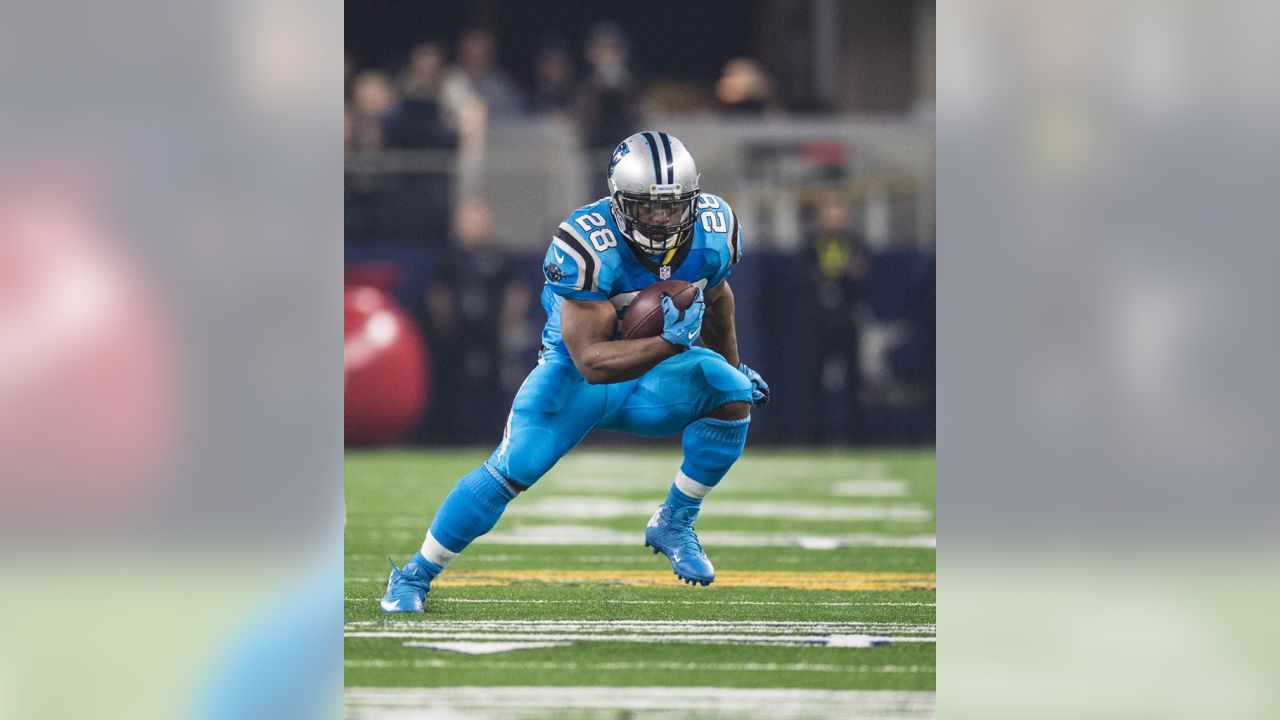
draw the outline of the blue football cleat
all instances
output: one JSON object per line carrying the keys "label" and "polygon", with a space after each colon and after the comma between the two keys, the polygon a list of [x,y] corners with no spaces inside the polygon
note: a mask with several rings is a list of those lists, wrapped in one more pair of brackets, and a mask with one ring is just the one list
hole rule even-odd
{"label": "blue football cleat", "polygon": [[430,588],[430,583],[436,573],[430,573],[427,567],[428,563],[418,552],[403,568],[399,568],[388,558],[392,568],[385,594],[381,601],[381,609],[386,613],[424,613],[424,600]]}
{"label": "blue football cleat", "polygon": [[655,554],[661,552],[671,560],[674,573],[686,583],[708,585],[714,580],[715,570],[702,548],[693,527],[698,509],[694,507],[675,509],[664,503],[658,509],[651,518],[645,530],[645,547],[652,547]]}

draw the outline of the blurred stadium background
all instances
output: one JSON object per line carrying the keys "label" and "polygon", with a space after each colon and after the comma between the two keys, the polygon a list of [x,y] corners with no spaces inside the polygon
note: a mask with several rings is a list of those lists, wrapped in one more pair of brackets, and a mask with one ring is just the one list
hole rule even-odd
{"label": "blurred stadium background", "polygon": [[[341,701],[322,689],[340,654],[331,589],[341,581],[334,551],[341,485],[337,324],[340,224],[338,52],[344,25],[335,2],[175,3],[146,0],[127,3],[18,3],[6,8],[0,81],[6,100],[0,230],[0,456],[0,615],[0,717],[67,718],[257,717],[324,716],[306,704]],[[939,52],[940,213],[947,238],[942,423],[948,558],[943,700],[950,718],[1280,717],[1275,661],[1276,531],[1274,337],[1260,320],[1274,303],[1274,150],[1280,98],[1267,70],[1280,65],[1279,6],[1266,3],[1021,3],[1010,0],[962,0],[942,6]],[[784,126],[816,121],[811,57],[820,50],[806,3],[741,3],[714,18],[713,41],[672,43],[705,8],[651,3],[659,33],[637,34],[631,7],[616,6],[644,83],[697,74],[704,108],[728,58],[695,60],[699,45],[745,47],[773,76]],[[478,22],[497,29],[501,63],[527,91],[541,21],[530,9],[353,1],[346,18],[352,70],[381,69],[394,79],[417,40],[438,40],[452,65],[463,28]],[[833,134],[906,125],[931,103],[930,12],[885,22],[914,34],[910,43],[845,2],[835,43],[881,60],[843,67]],[[577,22],[561,3],[541,2],[536,12],[554,16],[581,77],[586,31],[604,12]],[[380,233],[352,233],[353,265],[397,261]],[[718,119],[711,139],[688,136],[706,166],[740,120]],[[384,557],[366,557],[370,581],[353,593],[365,607],[385,576]],[[500,121],[487,116],[485,163],[496,163]],[[651,120],[683,133],[698,118],[673,112]],[[242,705],[222,714],[197,711],[209,694]],[[471,455],[439,468],[438,493]],[[745,176],[707,176],[728,195]],[[931,466],[920,472],[919,498],[933,497]],[[387,473],[379,467],[362,490],[378,492]],[[883,75],[911,77],[909,86],[869,82]],[[368,464],[395,463],[395,453],[374,452]],[[466,194],[450,180],[448,211]],[[866,96],[887,90],[897,99],[881,106]],[[514,197],[493,198],[499,222]],[[314,576],[315,591],[296,592],[299,579]],[[405,507],[404,496],[385,492],[385,505]],[[758,222],[753,248],[772,241]],[[93,292],[27,294],[52,287]],[[266,689],[287,707],[264,705]],[[368,535],[369,554],[388,548]]]}
{"label": "blurred stadium background", "polygon": [[[934,4],[840,0],[692,3],[663,1],[640,4],[349,2],[346,9],[345,218],[345,706],[349,717],[586,718],[644,717],[777,718],[932,717],[935,685],[934,248]],[[683,139],[698,162],[703,188],[727,198],[742,222],[748,257],[733,272],[740,354],[771,382],[774,400],[754,416],[748,450],[698,523],[719,572],[714,586],[688,593],[663,561],[641,549],[640,531],[679,460],[678,443],[595,432],[546,476],[434,583],[425,616],[389,618],[376,605],[386,583],[387,556],[411,552],[448,488],[497,443],[513,396],[535,362],[543,322],[540,266],[552,231],[572,209],[606,195],[605,170],[612,150],[627,134],[658,127]]]}
{"label": "blurred stadium background", "polygon": [[[510,399],[535,361],[542,321],[540,261],[551,231],[570,210],[606,194],[603,175],[612,146],[632,132],[657,126],[682,138],[698,161],[704,188],[728,198],[743,223],[749,256],[734,274],[741,354],[770,380],[776,400],[753,420],[751,444],[929,444],[934,434],[934,3],[839,0],[587,5],[563,0],[524,4],[484,0],[466,3],[349,2],[346,7],[345,90],[346,427],[348,444],[491,444],[497,441]],[[619,436],[596,436],[586,442],[639,442]]]}

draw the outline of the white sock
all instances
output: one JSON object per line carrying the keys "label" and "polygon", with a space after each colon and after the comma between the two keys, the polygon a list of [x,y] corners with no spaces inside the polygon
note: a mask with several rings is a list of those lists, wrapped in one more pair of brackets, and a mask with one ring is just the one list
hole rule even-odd
{"label": "white sock", "polygon": [[700,500],[706,497],[715,487],[700,483],[687,476],[682,470],[678,470],[674,483],[677,489],[684,494],[689,497]]}
{"label": "white sock", "polygon": [[458,556],[458,553],[451,551],[436,540],[428,530],[422,545],[420,551],[424,558],[431,562],[436,564],[443,568],[451,561]]}

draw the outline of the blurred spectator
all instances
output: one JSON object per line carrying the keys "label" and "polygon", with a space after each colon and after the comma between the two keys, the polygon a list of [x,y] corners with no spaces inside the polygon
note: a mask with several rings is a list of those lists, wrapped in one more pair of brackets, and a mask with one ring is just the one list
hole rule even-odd
{"label": "blurred spectator", "polygon": [[716,86],[716,99],[720,110],[728,114],[749,115],[758,115],[781,108],[775,98],[773,81],[762,66],[754,59],[742,57],[729,60],[723,67],[722,74]]}
{"label": "blurred spectator", "polygon": [[455,167],[454,186],[459,195],[475,194],[483,184],[485,137],[489,114],[510,115],[520,111],[520,102],[513,84],[507,76],[495,67],[495,42],[492,34],[480,27],[466,32],[459,41],[457,65],[446,70],[440,93],[441,101],[455,121],[459,153]]}
{"label": "blurred spectator", "polygon": [[864,242],[851,229],[849,208],[843,198],[833,195],[825,198],[819,203],[809,244],[812,321],[810,343],[814,365],[806,375],[810,380],[811,416],[813,423],[810,440],[816,443],[856,441],[859,419],[858,395],[860,382],[858,329],[855,318],[862,283],[868,267]]}
{"label": "blurred spectator", "polygon": [[552,114],[567,117],[572,113],[576,93],[573,60],[567,47],[558,40],[545,41],[539,50],[535,63],[534,89],[530,101],[530,109],[532,113],[542,115]]}
{"label": "blurred spectator", "polygon": [[458,109],[446,104],[442,90],[444,82],[445,56],[439,46],[425,42],[414,47],[400,81],[402,99],[400,109],[390,129],[388,145],[409,148],[454,148],[457,144]]}
{"label": "blurred spectator", "polygon": [[511,325],[522,322],[528,303],[529,290],[520,283],[504,251],[493,242],[490,205],[484,200],[473,196],[460,202],[455,215],[453,242],[439,266],[441,272],[427,290],[428,329],[435,370],[433,385],[436,395],[427,424],[428,442],[461,442],[500,434],[509,400],[504,393],[500,371],[501,339]]}
{"label": "blurred spectator", "polygon": [[365,70],[356,75],[353,82],[352,103],[349,116],[350,128],[350,149],[359,151],[380,150],[385,146],[387,124],[396,108],[397,98],[391,83],[385,73],[375,70]]}
{"label": "blurred spectator", "polygon": [[495,37],[487,28],[472,28],[463,33],[458,44],[457,66],[449,72],[445,81],[447,95],[473,94],[486,105],[488,114],[494,117],[507,117],[521,115],[523,104],[516,87],[508,75],[497,66]]}
{"label": "blurred spectator", "polygon": [[444,52],[440,46],[434,43],[425,42],[415,45],[410,52],[407,64],[401,76],[401,91],[406,98],[421,99],[425,98],[436,99],[441,95],[445,71],[445,59]]}
{"label": "blurred spectator", "polygon": [[[629,45],[618,25],[612,22],[601,22],[589,31],[585,53],[590,69],[583,86],[579,102],[579,114],[584,146],[592,155],[611,153],[618,142],[632,133],[642,130],[643,121],[639,105],[639,90],[628,65]],[[607,165],[607,159],[599,164]]]}

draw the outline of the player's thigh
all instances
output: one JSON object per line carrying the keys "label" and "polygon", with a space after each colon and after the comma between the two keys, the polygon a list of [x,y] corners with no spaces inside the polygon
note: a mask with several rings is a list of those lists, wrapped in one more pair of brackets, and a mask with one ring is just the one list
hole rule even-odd
{"label": "player's thigh", "polygon": [[604,386],[588,385],[578,372],[570,366],[546,361],[531,372],[514,399],[501,443],[488,460],[507,478],[525,487],[532,485],[587,434],[603,415],[605,406]]}
{"label": "player's thigh", "polygon": [[621,407],[607,417],[601,426],[634,434],[648,436],[663,436],[677,433],[692,421],[705,416],[717,407],[734,402],[751,402],[751,382],[717,353],[697,346],[663,362],[637,380]]}

